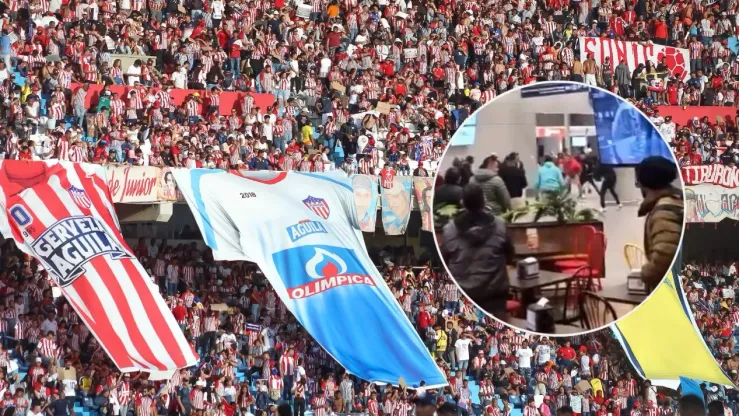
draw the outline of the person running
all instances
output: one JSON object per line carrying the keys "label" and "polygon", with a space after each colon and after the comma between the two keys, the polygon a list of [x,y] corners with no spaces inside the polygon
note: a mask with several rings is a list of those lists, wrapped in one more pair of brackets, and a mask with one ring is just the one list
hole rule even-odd
{"label": "person running", "polygon": [[554,162],[553,156],[547,155],[544,159],[544,163],[539,167],[538,172],[537,181],[535,186],[539,198],[548,193],[559,193],[565,184],[562,171]]}
{"label": "person running", "polygon": [[596,176],[602,179],[601,189],[599,191],[601,211],[606,212],[605,199],[606,193],[610,192],[618,206],[618,209],[623,208],[615,188],[617,183],[617,178],[616,173],[613,167],[609,165],[599,163],[596,169]]}
{"label": "person running", "polygon": [[598,160],[597,156],[593,154],[590,148],[586,148],[583,155],[580,156],[582,167],[580,174],[580,187],[579,198],[582,198],[586,190],[586,185],[590,184],[596,193],[600,193],[599,187],[595,184],[594,178],[595,172],[598,165]]}

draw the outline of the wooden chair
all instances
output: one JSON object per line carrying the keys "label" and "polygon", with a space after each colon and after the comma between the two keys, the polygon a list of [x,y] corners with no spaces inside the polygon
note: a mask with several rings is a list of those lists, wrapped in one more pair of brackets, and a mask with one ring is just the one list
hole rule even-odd
{"label": "wooden chair", "polygon": [[631,272],[634,271],[640,271],[645,261],[645,253],[642,247],[631,243],[629,243],[624,245],[624,256],[627,264]]}
{"label": "wooden chair", "polygon": [[605,299],[589,291],[580,292],[578,301],[581,326],[585,329],[589,330],[599,328],[609,324],[617,320],[617,314],[612,305]]}

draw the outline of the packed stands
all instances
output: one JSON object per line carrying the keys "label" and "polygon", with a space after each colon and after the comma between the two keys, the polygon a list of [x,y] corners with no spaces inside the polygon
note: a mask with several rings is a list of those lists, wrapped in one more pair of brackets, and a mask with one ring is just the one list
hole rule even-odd
{"label": "packed stands", "polygon": [[[737,1],[719,3],[677,2],[658,10],[617,0],[592,9],[587,2],[385,2],[380,6],[366,2],[313,0],[308,6],[276,1],[130,0],[100,2],[31,0],[2,3],[0,47],[0,144],[6,158],[31,160],[53,158],[82,162],[196,167],[319,171],[338,167],[350,172],[371,173],[386,163],[424,167],[413,175],[428,175],[456,127],[479,105],[517,86],[545,80],[574,80],[604,86],[646,108],[737,105],[737,47],[730,43]],[[65,402],[79,414],[142,415],[207,412],[218,416],[270,410],[271,396],[293,397],[295,414],[302,414],[300,393],[316,416],[364,411],[372,415],[413,413],[412,399],[421,393],[367,385],[344,375],[340,367],[301,330],[257,272],[248,263],[214,263],[200,246],[144,242],[134,245],[204,360],[200,368],[183,370],[166,383],[149,382],[143,375],[120,376],[64,300],[53,301],[53,289],[33,260],[25,259],[8,241],[3,248],[0,333],[2,341],[0,389],[7,414],[38,413],[47,403],[55,416],[65,415]],[[408,254],[389,254],[385,275],[433,353],[441,355],[440,365],[457,368],[467,347],[469,377],[492,381],[493,389],[451,374],[449,392],[439,397],[476,413],[535,415],[521,406],[537,391],[548,393],[541,416],[551,415],[560,404],[602,415],[619,408],[623,415],[655,414],[656,406],[666,406],[666,399],[630,378],[630,366],[607,332],[588,337],[550,340],[531,338],[533,357],[522,347],[524,338],[477,317],[437,271],[422,268],[403,279],[404,266],[423,265]],[[688,64],[669,49],[641,70],[634,61],[626,68],[581,56],[580,39],[588,38],[687,47],[691,53]],[[691,130],[737,145],[731,118],[722,126],[709,118],[713,128],[699,124]],[[570,390],[580,377],[597,375],[605,396],[588,399]],[[451,316],[459,339],[443,344],[433,324]],[[230,306],[214,320],[212,306],[224,302]],[[76,366],[76,377],[68,378],[59,364]],[[580,370],[575,378],[561,372],[572,365]],[[301,394],[296,374],[307,381]],[[737,400],[726,402],[737,416]]]}
{"label": "packed stands", "polygon": [[140,374],[120,374],[63,298],[55,299],[48,279],[35,260],[28,261],[10,242],[4,243],[2,324],[3,346],[0,364],[6,368],[1,383],[6,392],[2,407],[24,412],[48,405],[51,410],[68,404],[80,415],[170,414],[255,415],[273,411],[275,403],[292,403],[295,414],[303,415],[307,406],[314,415],[356,413],[374,415],[413,414],[415,406],[432,397],[436,404],[449,403],[465,413],[527,415],[538,409],[541,414],[552,414],[564,404],[587,413],[604,415],[617,411],[674,414],[676,404],[669,394],[636,379],[625,354],[607,330],[584,336],[551,339],[527,335],[508,329],[475,311],[458,293],[454,284],[429,263],[427,253],[418,257],[404,247],[371,248],[371,255],[397,298],[451,383],[442,390],[408,389],[370,384],[347,373],[301,329],[255,266],[242,262],[214,262],[202,244],[192,240],[168,241],[139,239],[131,244],[137,256],[151,272],[153,283],[158,285],[191,344],[203,357],[199,367],[179,371],[169,380],[153,382]]}

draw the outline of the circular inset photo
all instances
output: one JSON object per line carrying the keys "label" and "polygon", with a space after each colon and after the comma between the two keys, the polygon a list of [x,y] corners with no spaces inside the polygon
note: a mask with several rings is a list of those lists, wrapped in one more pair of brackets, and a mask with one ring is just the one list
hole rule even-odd
{"label": "circular inset photo", "polygon": [[667,143],[649,120],[631,103],[603,89],[570,82],[542,82],[508,92],[489,101],[460,125],[440,163],[433,198],[435,240],[445,267],[462,292],[482,310],[514,327],[547,335],[574,334],[598,329],[610,324],[639,306],[662,280],[674,261],[682,236],[684,220],[683,189],[678,165]]}

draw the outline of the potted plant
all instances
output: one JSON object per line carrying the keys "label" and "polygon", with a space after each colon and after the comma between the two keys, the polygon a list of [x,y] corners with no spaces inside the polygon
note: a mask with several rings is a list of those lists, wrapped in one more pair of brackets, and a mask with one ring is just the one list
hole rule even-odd
{"label": "potted plant", "polygon": [[443,227],[453,218],[459,214],[463,210],[460,206],[456,204],[444,204],[434,210],[434,222],[435,232],[437,239],[438,244],[441,243],[442,231]]}
{"label": "potted plant", "polygon": [[504,220],[510,223],[514,223],[519,219],[529,214],[534,214],[534,218],[533,222],[538,222],[543,217],[550,217],[555,218],[555,222],[559,224],[594,221],[599,214],[596,210],[589,208],[584,208],[578,209],[576,199],[571,197],[568,191],[567,187],[562,187],[556,192],[549,192],[544,194],[542,198],[523,207],[513,209],[501,215]]}

